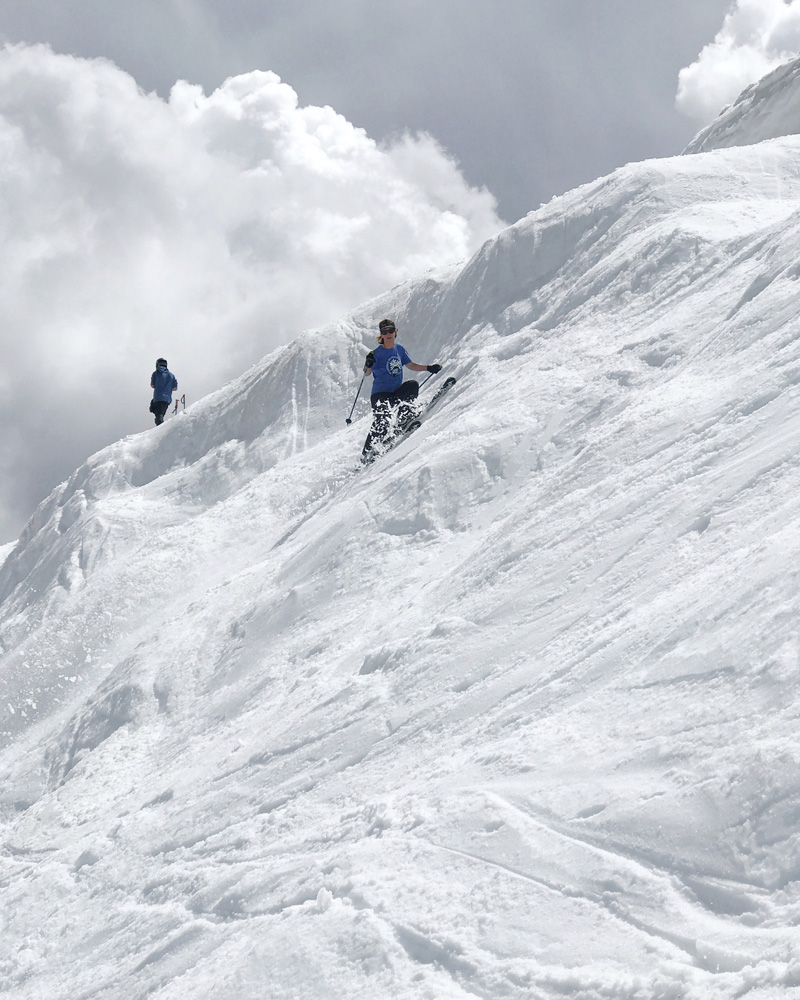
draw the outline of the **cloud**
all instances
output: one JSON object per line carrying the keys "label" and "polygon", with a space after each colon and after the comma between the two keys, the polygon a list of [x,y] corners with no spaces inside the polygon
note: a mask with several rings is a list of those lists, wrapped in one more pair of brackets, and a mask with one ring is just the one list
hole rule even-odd
{"label": "cloud", "polygon": [[701,124],[706,124],[737,98],[744,89],[780,65],[796,57],[800,50],[800,0],[738,0],[726,16],[722,27],[712,43],[705,46],[695,62],[680,71],[676,105],[680,111]]}
{"label": "cloud", "polygon": [[167,356],[191,402],[305,329],[328,321],[405,278],[467,256],[502,226],[491,193],[468,186],[453,160],[431,137],[406,135],[383,147],[329,107],[300,107],[294,90],[269,71],[232,77],[210,95],[186,81],[175,84],[168,100],[141,91],[133,79],[110,62],[59,55],[43,45],[16,45],[0,50],[0,248],[2,252],[0,411],[5,431],[0,446],[0,541],[13,536],[39,500],[93,450],[125,434],[149,427],[149,379],[156,356]]}

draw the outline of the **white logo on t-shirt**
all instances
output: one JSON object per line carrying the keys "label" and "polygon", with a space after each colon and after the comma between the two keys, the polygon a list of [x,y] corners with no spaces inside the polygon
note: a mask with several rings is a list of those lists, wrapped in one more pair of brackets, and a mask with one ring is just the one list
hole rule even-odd
{"label": "white logo on t-shirt", "polygon": [[402,373],[402,363],[399,357],[395,356],[390,358],[386,367],[390,375],[396,376]]}

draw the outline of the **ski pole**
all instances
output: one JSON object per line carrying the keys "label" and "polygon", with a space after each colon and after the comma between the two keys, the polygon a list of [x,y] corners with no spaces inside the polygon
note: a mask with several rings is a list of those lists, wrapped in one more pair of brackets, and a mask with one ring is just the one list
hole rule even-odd
{"label": "ski pole", "polygon": [[351,418],[364,381],[365,375],[362,378],[357,391],[350,413],[346,419],[346,424],[351,424],[352,422]]}
{"label": "ski pole", "polygon": [[435,372],[431,372],[420,384],[419,388],[421,389],[427,382],[431,378],[436,374],[438,373]]}

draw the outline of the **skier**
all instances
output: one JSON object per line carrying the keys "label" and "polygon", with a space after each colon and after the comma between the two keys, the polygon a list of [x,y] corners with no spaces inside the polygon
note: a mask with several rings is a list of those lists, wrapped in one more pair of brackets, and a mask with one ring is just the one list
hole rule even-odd
{"label": "skier", "polygon": [[153,398],[150,404],[150,412],[154,414],[156,426],[164,423],[164,416],[172,401],[172,393],[178,389],[177,378],[168,370],[167,361],[163,357],[156,360],[156,368],[151,377],[151,386],[154,390]]}
{"label": "skier", "polygon": [[441,372],[441,364],[424,365],[413,362],[403,346],[395,342],[397,327],[392,319],[382,319],[379,324],[378,347],[366,355],[365,373],[373,376],[373,391],[371,395],[371,405],[374,413],[373,424],[362,451],[362,462],[370,461],[374,444],[386,441],[391,427],[393,411],[397,409],[397,428],[402,430],[415,416],[414,401],[418,395],[419,383],[415,380],[403,381],[403,366],[407,367],[413,371]]}

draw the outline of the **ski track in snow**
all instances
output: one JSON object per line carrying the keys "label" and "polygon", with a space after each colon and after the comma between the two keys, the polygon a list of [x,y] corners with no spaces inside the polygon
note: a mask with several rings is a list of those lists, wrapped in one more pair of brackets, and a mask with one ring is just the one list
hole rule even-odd
{"label": "ski track in snow", "polygon": [[[0,877],[4,889],[0,987],[17,1000],[384,998],[776,998],[800,989],[800,751],[798,745],[800,490],[800,339],[797,335],[800,163],[793,137],[747,148],[631,166],[552,202],[488,243],[465,267],[404,284],[335,326],[306,336],[164,425],[99,452],[41,506],[0,569]],[[357,462],[369,419],[366,399],[344,426],[373,327],[382,315],[394,315],[413,357],[440,361],[459,382],[415,433],[365,470]]]}

